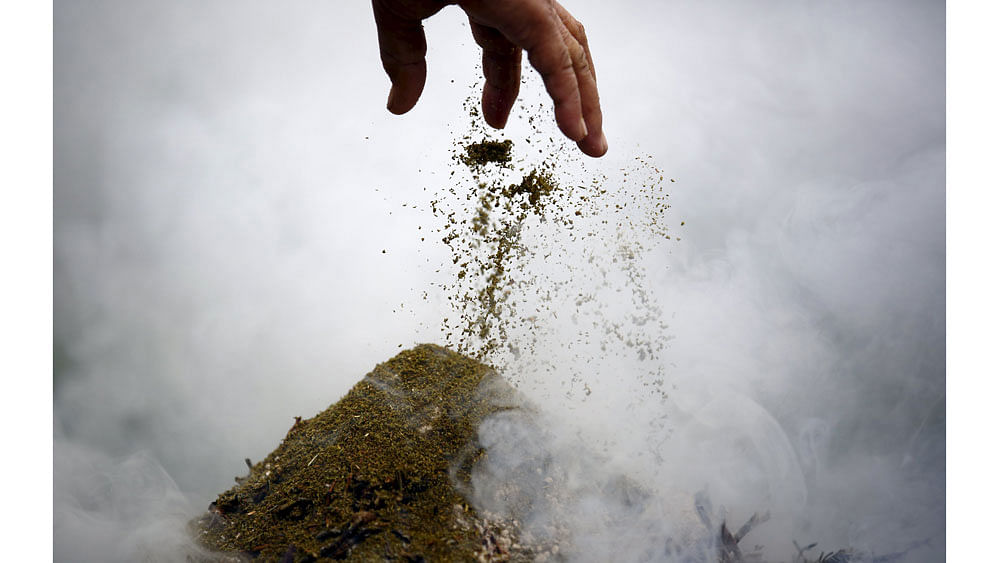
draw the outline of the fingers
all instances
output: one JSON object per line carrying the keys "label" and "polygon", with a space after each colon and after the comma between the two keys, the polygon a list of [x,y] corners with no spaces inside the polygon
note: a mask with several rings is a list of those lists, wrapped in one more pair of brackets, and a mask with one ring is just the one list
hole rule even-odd
{"label": "fingers", "polygon": [[510,112],[519,92],[522,49],[511,42],[494,28],[482,25],[470,18],[470,25],[475,41],[483,50],[483,69],[485,80],[482,102],[483,114],[487,123],[494,128],[501,129],[505,126]]}
{"label": "fingers", "polygon": [[382,63],[392,83],[386,109],[395,114],[403,114],[413,108],[422,93],[426,78],[426,41],[420,19],[404,15],[393,9],[393,3],[379,0],[372,0]]}
{"label": "fingers", "polygon": [[372,0],[383,66],[392,82],[387,108],[393,113],[401,114],[411,110],[421,95],[426,78],[426,41],[421,22],[449,3],[458,3],[469,16],[474,38],[483,50],[483,66],[486,83],[483,94],[483,113],[488,125],[503,128],[519,91],[522,49],[527,51],[530,63],[542,76],[546,89],[553,101],[556,120],[560,130],[590,156],[602,156],[609,149],[605,136],[593,60],[583,26],[554,0]]}
{"label": "fingers", "polygon": [[596,72],[583,25],[571,15],[558,3],[553,3],[556,11],[564,25],[573,37],[575,44],[571,43],[568,48],[572,59],[580,93],[582,114],[587,127],[588,133],[586,137],[578,142],[579,148],[586,154],[596,157],[604,155],[608,149],[608,145],[603,129],[603,118],[599,100],[596,77]]}
{"label": "fingers", "polygon": [[571,34],[583,48],[589,65],[590,71],[596,83],[596,71],[586,35],[584,26],[577,20],[562,6],[554,1],[554,7],[561,20]]}
{"label": "fingers", "polygon": [[458,3],[470,15],[470,20],[497,30],[513,44],[527,51],[529,61],[542,77],[546,88],[553,101],[557,125],[566,136],[577,142],[582,151],[591,156],[602,156],[607,150],[592,59],[583,27],[554,0],[510,0],[502,3],[488,0],[463,0]]}
{"label": "fingers", "polygon": [[524,44],[530,63],[538,71],[553,102],[557,123],[564,134],[571,139],[578,142],[586,138],[588,134],[587,125],[583,117],[582,104],[576,69],[569,47],[574,40],[553,11],[546,20],[544,26],[538,26],[529,31]]}

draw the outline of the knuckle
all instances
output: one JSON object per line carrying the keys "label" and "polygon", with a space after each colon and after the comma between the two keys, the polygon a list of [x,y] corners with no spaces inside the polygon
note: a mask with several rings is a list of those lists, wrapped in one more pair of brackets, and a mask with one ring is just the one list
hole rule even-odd
{"label": "knuckle", "polygon": [[573,42],[568,47],[569,54],[572,66],[577,70],[586,70],[589,68],[589,64],[585,50],[579,43]]}
{"label": "knuckle", "polygon": [[576,64],[572,52],[565,52],[553,74],[570,74],[575,72]]}
{"label": "knuckle", "polygon": [[572,73],[574,69],[574,63],[566,45],[561,42],[558,44],[550,44],[543,47],[528,51],[528,59],[530,64],[544,77],[549,77],[559,75],[567,72]]}

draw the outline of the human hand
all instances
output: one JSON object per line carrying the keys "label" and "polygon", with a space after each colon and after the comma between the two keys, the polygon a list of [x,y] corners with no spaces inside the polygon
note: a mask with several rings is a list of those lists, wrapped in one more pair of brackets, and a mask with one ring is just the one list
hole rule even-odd
{"label": "human hand", "polygon": [[595,157],[603,156],[609,147],[602,129],[602,119],[593,61],[583,26],[555,0],[372,0],[383,66],[392,81],[387,107],[393,114],[404,114],[414,107],[422,92],[426,77],[426,41],[421,22],[449,4],[457,4],[467,13],[475,41],[483,50],[483,69],[486,81],[482,99],[484,119],[494,128],[504,128],[519,90],[522,50],[527,52],[529,62],[541,75],[554,104],[556,120],[561,131],[578,145],[585,154]]}

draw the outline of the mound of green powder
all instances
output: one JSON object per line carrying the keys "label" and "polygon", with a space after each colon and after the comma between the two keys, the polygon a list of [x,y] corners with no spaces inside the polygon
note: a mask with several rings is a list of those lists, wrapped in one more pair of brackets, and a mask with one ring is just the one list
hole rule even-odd
{"label": "mound of green powder", "polygon": [[218,496],[206,515],[191,523],[199,543],[213,551],[234,554],[263,561],[302,562],[331,560],[454,561],[492,561],[527,560],[512,546],[511,531],[480,518],[457,491],[455,484],[469,481],[471,468],[483,454],[475,439],[478,426],[486,416],[503,410],[520,408],[516,392],[488,366],[435,345],[421,345],[379,365],[335,404],[311,419],[297,419],[280,446],[237,481],[238,485]]}

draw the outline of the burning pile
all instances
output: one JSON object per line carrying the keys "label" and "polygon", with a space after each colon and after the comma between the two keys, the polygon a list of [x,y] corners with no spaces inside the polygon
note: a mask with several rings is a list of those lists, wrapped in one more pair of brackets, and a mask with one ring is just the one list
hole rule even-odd
{"label": "burning pile", "polygon": [[192,523],[200,543],[213,550],[238,554],[267,561],[370,560],[430,561],[505,560],[530,560],[528,550],[517,545],[511,528],[481,518],[453,486],[470,480],[470,469],[484,452],[476,443],[477,427],[487,415],[521,407],[515,391],[488,366],[435,345],[421,345],[377,366],[341,400],[310,420],[297,419],[280,446],[237,481],[237,486],[219,496],[206,515]]}

